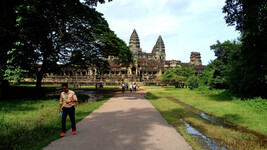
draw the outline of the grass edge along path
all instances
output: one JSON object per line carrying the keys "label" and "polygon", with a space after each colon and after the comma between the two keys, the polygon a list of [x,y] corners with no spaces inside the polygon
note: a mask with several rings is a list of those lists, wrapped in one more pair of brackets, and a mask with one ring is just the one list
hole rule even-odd
{"label": "grass edge along path", "polygon": [[[59,100],[55,99],[43,100],[39,99],[37,100],[20,100],[15,104],[6,102],[0,102],[1,109],[0,114],[0,126],[2,130],[7,132],[1,132],[0,135],[1,140],[0,149],[41,149],[46,146],[53,141],[59,138],[59,134],[61,133],[61,117],[58,113]],[[100,101],[83,103],[78,103],[76,106],[75,119],[77,123],[96,109],[97,109],[104,103],[109,100],[113,96],[109,96]],[[66,126],[67,130],[71,128],[71,124],[67,116]]]}
{"label": "grass edge along path", "polygon": [[222,90],[202,91],[175,88],[171,87],[162,88],[158,87],[145,87],[150,89],[151,94],[157,97],[168,97],[170,96],[175,98],[182,102],[191,106],[197,109],[212,115],[226,119],[228,121],[247,127],[247,128],[261,133],[267,137],[267,125],[266,127],[267,121],[266,117],[267,115],[267,99],[258,99],[260,98],[243,100],[234,97],[230,97],[223,93]]}
{"label": "grass edge along path", "polygon": [[[153,87],[148,94],[147,92],[146,97],[152,104],[162,115],[168,122],[176,128],[178,132],[182,134],[189,143],[196,149],[203,149],[196,139],[187,134],[184,125],[179,119],[181,118],[192,126],[200,131],[200,132],[205,134],[208,138],[219,140],[217,141],[222,141],[228,145],[228,146],[240,149],[262,149],[266,148],[266,144],[264,148],[258,143],[257,138],[250,134],[246,133],[240,133],[236,131],[224,128],[220,126],[215,125],[204,119],[194,114],[184,107],[180,105],[170,101],[165,97],[170,95],[175,97],[174,93],[171,94],[167,92],[165,94],[163,89],[153,91]],[[183,99],[180,96],[179,99]]]}

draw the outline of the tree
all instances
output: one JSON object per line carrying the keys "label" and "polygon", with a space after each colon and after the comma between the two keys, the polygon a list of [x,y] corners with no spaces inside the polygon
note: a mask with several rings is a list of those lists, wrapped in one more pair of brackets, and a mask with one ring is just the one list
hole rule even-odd
{"label": "tree", "polygon": [[223,89],[228,88],[227,79],[227,77],[233,75],[233,74],[229,72],[229,69],[232,67],[229,65],[229,61],[233,61],[237,60],[239,56],[233,57],[231,57],[233,53],[235,53],[239,51],[241,46],[241,43],[237,41],[232,41],[232,42],[228,40],[222,43],[219,41],[216,42],[218,43],[210,46],[211,50],[214,50],[215,56],[217,57],[210,65],[210,67],[212,67],[214,71],[213,74],[213,79],[211,82],[211,86],[214,88],[219,89]]}
{"label": "tree", "polygon": [[210,62],[205,68],[205,69],[202,73],[198,75],[199,79],[200,85],[208,87],[210,89],[214,87],[212,87],[213,77],[214,71],[212,62]]}
{"label": "tree", "polygon": [[[1,99],[6,92],[7,91],[5,91],[9,85],[7,80],[3,79],[5,78],[4,74],[5,74],[7,70],[8,70],[12,71],[9,69],[16,66],[12,65],[10,61],[8,62],[9,59],[11,59],[9,53],[10,55],[11,51],[14,51],[15,49],[12,50],[14,44],[18,39],[16,35],[17,35],[18,31],[16,28],[16,16],[14,12],[15,5],[16,7],[19,1],[15,0],[11,0],[13,1],[7,0],[3,0],[2,2],[1,0],[0,11],[0,42],[0,57],[1,55],[0,64],[0,97]],[[18,71],[19,69],[17,68],[12,69]]]}
{"label": "tree", "polygon": [[113,31],[111,31],[106,21],[99,12],[98,12],[91,6],[96,6],[97,2],[104,3],[106,0],[85,0],[83,3],[77,0],[62,0],[52,1],[30,0],[23,0],[14,5],[10,6],[12,11],[6,15],[15,14],[15,23],[12,24],[18,32],[16,35],[20,44],[17,47],[13,44],[8,50],[12,49],[12,46],[15,47],[10,55],[10,57],[15,64],[18,60],[22,70],[28,70],[36,75],[37,78],[36,87],[41,87],[41,82],[44,74],[46,73],[53,72],[61,67],[67,66],[71,64],[78,67],[82,67],[95,66],[101,68],[107,68],[108,64],[106,59],[109,55],[118,57],[117,63],[124,65],[133,62],[132,54],[126,44],[115,35]]}
{"label": "tree", "polygon": [[191,76],[189,79],[188,77],[187,84],[190,89],[198,88],[199,86],[199,82],[200,84],[199,78],[196,76]]}
{"label": "tree", "polygon": [[192,77],[195,76],[195,72],[194,67],[187,67],[183,65],[184,66],[178,66],[175,68],[171,68],[165,71],[164,74],[160,75],[162,76],[160,77],[162,82],[171,82],[177,87],[179,87],[180,84],[183,84],[188,83],[189,85],[189,79],[191,82]]}
{"label": "tree", "polygon": [[184,76],[183,78],[182,73],[180,67],[176,67],[178,68],[171,68],[165,71],[164,74],[162,74],[160,78],[162,82],[172,82],[175,86],[179,83],[184,81]]}
{"label": "tree", "polygon": [[232,62],[235,73],[231,78],[231,81],[234,81],[234,79],[238,79],[239,82],[233,82],[231,89],[236,93],[243,96],[248,97],[258,96],[267,97],[267,87],[266,80],[265,76],[267,75],[267,53],[266,49],[267,45],[266,40],[267,42],[267,1],[263,0],[252,1],[250,0],[227,0],[222,12],[226,13],[225,20],[228,25],[236,25],[236,30],[240,30],[242,37],[241,36],[242,46],[239,57],[235,62]]}

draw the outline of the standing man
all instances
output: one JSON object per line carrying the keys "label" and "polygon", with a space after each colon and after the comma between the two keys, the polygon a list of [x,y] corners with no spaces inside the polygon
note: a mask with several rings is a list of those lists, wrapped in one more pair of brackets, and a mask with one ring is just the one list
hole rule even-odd
{"label": "standing man", "polygon": [[95,86],[95,90],[97,90],[98,83],[96,81]]}
{"label": "standing man", "polygon": [[63,83],[61,86],[63,91],[60,96],[60,99],[59,112],[61,112],[61,108],[63,104],[62,112],[63,110],[62,121],[62,133],[60,135],[61,137],[65,136],[66,132],[66,119],[67,115],[69,115],[71,122],[72,128],[72,132],[75,136],[76,135],[76,131],[75,116],[75,109],[74,105],[77,100],[78,102],[77,97],[74,91],[68,89],[68,85],[67,83]]}
{"label": "standing man", "polygon": [[126,84],[122,83],[122,93],[124,93],[125,89],[125,85]]}
{"label": "standing man", "polygon": [[130,87],[130,92],[132,93],[133,88],[133,84],[131,82]]}

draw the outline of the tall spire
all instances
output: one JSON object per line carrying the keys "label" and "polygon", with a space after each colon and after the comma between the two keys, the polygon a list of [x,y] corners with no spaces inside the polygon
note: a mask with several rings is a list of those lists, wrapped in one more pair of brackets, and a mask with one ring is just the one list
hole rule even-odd
{"label": "tall spire", "polygon": [[134,29],[132,33],[130,38],[129,45],[130,50],[135,51],[139,51],[140,47],[140,43],[138,35],[135,29]]}
{"label": "tall spire", "polygon": [[165,46],[161,36],[160,34],[155,45],[153,48],[152,53],[161,52],[165,53]]}

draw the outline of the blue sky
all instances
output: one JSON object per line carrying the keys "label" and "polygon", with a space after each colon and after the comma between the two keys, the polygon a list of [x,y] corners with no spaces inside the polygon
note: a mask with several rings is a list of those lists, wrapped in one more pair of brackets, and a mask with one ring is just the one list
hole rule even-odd
{"label": "blue sky", "polygon": [[129,44],[129,39],[133,29],[136,29],[139,37],[142,50],[150,53],[159,35],[161,35],[165,44],[166,58],[168,60],[180,60],[183,62],[189,62],[190,58],[190,54],[192,51],[201,53],[202,62],[205,66],[211,60],[215,59],[214,52],[210,49],[210,45],[215,44],[217,40],[222,42],[228,40],[234,40],[239,36],[239,32],[235,31],[235,26],[227,26],[224,19],[225,14],[222,13],[222,8],[224,5],[225,1],[221,0],[114,0],[110,3],[100,4],[96,7],[97,11],[103,14],[105,19],[107,20],[110,26],[111,30],[113,30],[117,36]]}

